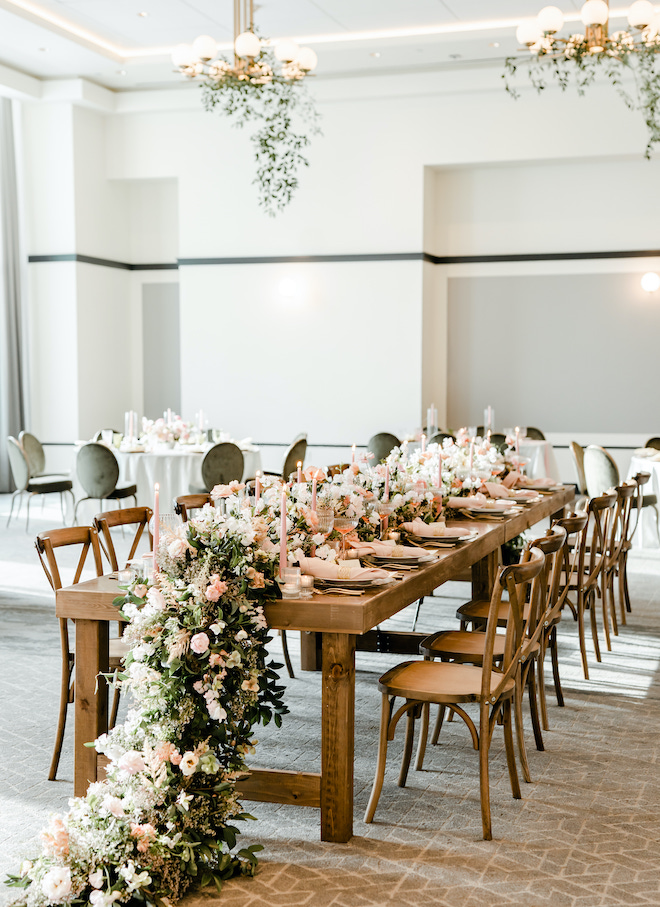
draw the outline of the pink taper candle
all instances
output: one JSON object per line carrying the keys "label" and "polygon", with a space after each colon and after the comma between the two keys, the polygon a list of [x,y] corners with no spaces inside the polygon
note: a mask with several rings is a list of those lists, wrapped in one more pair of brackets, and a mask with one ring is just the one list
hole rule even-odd
{"label": "pink taper candle", "polygon": [[316,473],[313,478],[312,485],[312,492],[311,509],[315,512],[317,508],[317,478]]}
{"label": "pink taper candle", "polygon": [[442,456],[440,452],[439,453],[439,461],[438,482],[438,488],[442,488]]}
{"label": "pink taper candle", "polygon": [[473,468],[474,445],[474,439],[470,441],[469,460],[469,468],[471,472]]}
{"label": "pink taper candle", "polygon": [[424,453],[426,449],[426,435],[423,433],[421,436],[421,452]]}
{"label": "pink taper candle", "polygon": [[153,518],[154,522],[153,537],[153,570],[155,574],[159,571],[157,559],[159,544],[159,483],[154,483],[154,497]]}
{"label": "pink taper candle", "polygon": [[351,463],[355,465],[356,451],[356,446],[354,443],[352,446],[352,458]]}
{"label": "pink taper candle", "polygon": [[283,490],[281,496],[281,517],[280,540],[280,578],[283,578],[283,571],[287,564],[287,513],[286,509],[287,503],[287,498],[286,491]]}
{"label": "pink taper candle", "polygon": [[302,462],[298,460],[297,467],[297,483],[301,485],[302,479]]}
{"label": "pink taper candle", "polygon": [[384,495],[385,501],[389,501],[389,495],[390,475],[389,464],[386,464],[385,483],[385,490]]}
{"label": "pink taper candle", "polygon": [[260,499],[261,487],[260,476],[257,472],[255,479],[255,509],[258,504]]}
{"label": "pink taper candle", "polygon": [[519,447],[520,433],[520,428],[516,426],[515,429],[515,447],[516,453],[518,456],[520,451]]}

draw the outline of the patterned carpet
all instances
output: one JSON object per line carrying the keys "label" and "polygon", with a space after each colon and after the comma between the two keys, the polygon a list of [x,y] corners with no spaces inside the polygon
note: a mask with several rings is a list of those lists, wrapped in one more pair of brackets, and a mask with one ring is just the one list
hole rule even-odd
{"label": "patterned carpet", "polygon": [[[381,905],[444,905],[448,907],[660,905],[660,558],[657,551],[634,552],[631,573],[633,614],[599,667],[591,656],[592,680],[582,679],[573,620],[565,619],[560,626],[560,659],[566,706],[559,710],[549,690],[550,731],[545,734],[546,752],[535,751],[530,727],[526,730],[533,784],[522,784],[523,800],[512,800],[501,733],[496,729],[491,756],[491,795],[494,841],[481,840],[477,757],[462,721],[445,725],[438,746],[428,748],[424,772],[410,771],[406,790],[396,786],[403,736],[401,725],[391,749],[382,797],[372,826],[362,822],[375,767],[379,714],[378,676],[398,660],[395,656],[358,654],[355,783],[355,837],[346,845],[320,843],[318,813],[313,809],[254,803],[245,804],[258,820],[243,827],[244,844],[260,842],[265,846],[256,878],[229,881],[219,897],[215,890],[187,896],[183,907],[377,907]],[[59,781],[46,782],[57,709],[58,681],[58,633],[47,589],[35,563],[32,540],[21,531],[0,532],[0,604],[3,620],[0,655],[0,875],[17,869],[21,859],[34,851],[37,835],[51,811],[63,809],[72,791],[71,727],[67,729]],[[320,684],[317,674],[300,673],[286,685],[291,714],[280,732],[270,727],[259,730],[258,764],[268,767],[319,770]],[[457,584],[442,588],[442,598],[427,598],[421,614],[419,630],[455,627],[455,606],[465,599],[465,588]],[[295,668],[299,664],[296,633],[289,636]],[[409,629],[410,613],[398,616],[399,627]]]}

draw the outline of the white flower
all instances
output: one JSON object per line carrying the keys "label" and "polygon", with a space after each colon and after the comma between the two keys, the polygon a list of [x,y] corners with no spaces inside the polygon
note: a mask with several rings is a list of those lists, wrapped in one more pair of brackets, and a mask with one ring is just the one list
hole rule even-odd
{"label": "white flower", "polygon": [[106,892],[99,890],[95,890],[90,893],[89,900],[90,904],[94,907],[109,907],[123,895],[121,891]]}
{"label": "white flower", "polygon": [[236,642],[237,641],[242,641],[248,639],[248,635],[246,631],[244,629],[240,629],[235,635]]}
{"label": "white flower", "polygon": [[[121,798],[109,795],[106,795],[102,802],[102,807],[115,817],[120,818],[126,815]],[[144,762],[142,762],[143,767],[144,769]],[[97,888],[101,886],[93,886]]]}
{"label": "white flower", "polygon": [[163,593],[158,589],[152,586],[147,593],[147,601],[151,606],[153,610],[165,610],[167,606]]}
{"label": "white flower", "polygon": [[88,877],[90,885],[95,889],[100,889],[103,884],[104,880],[104,871],[100,868],[94,872],[90,872]]}
{"label": "white flower", "polygon": [[191,751],[187,751],[183,756],[180,765],[180,769],[185,776],[191,776],[195,771],[200,758]]}
{"label": "white flower", "polygon": [[188,812],[190,807],[188,806],[193,799],[193,795],[187,795],[183,789],[179,794],[176,801],[178,805],[182,807],[184,811]]}
{"label": "white flower", "polygon": [[72,886],[70,869],[67,867],[55,867],[47,872],[43,877],[41,881],[41,886],[44,894],[51,903],[61,903],[65,901],[70,893]]}
{"label": "white flower", "polygon": [[141,887],[145,887],[151,884],[152,880],[148,872],[144,871],[141,873],[136,872],[134,861],[128,861],[127,865],[120,868],[119,873],[127,883],[127,891],[132,892]]}
{"label": "white flower", "polygon": [[180,538],[176,538],[168,545],[167,550],[169,557],[176,559],[181,558],[186,552],[188,548],[188,542]]}
{"label": "white flower", "polygon": [[127,752],[119,759],[118,764],[119,768],[132,775],[145,770],[146,766],[142,754],[137,751],[133,750]]}
{"label": "white flower", "polygon": [[33,864],[31,860],[24,860],[21,865],[20,872],[20,876],[23,877],[27,875],[32,868]]}
{"label": "white flower", "polygon": [[211,718],[218,721],[225,721],[227,717],[227,713],[217,700],[213,699],[214,700],[207,700],[207,709]]}

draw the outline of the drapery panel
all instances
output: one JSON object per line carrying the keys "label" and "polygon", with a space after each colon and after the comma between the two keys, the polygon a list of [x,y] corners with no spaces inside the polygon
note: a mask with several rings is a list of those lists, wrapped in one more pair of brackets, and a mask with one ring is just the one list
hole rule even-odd
{"label": "drapery panel", "polygon": [[22,259],[20,235],[18,187],[12,101],[3,97],[0,101],[0,492],[6,492],[13,488],[6,448],[7,435],[17,435],[26,426],[28,390],[26,376],[25,341],[22,277]]}

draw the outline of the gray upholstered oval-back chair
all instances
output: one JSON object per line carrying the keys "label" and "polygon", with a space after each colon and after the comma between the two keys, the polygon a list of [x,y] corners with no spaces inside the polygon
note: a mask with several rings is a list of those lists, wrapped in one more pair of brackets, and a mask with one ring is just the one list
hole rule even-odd
{"label": "gray upholstered oval-back chair", "polygon": [[203,488],[190,486],[189,491],[193,494],[209,493],[215,485],[228,484],[232,481],[241,481],[244,469],[244,455],[240,448],[235,444],[228,442],[223,442],[215,445],[206,452],[201,465],[202,480]]}
{"label": "gray upholstered oval-back chair", "polygon": [[546,440],[544,433],[540,429],[530,426],[526,427],[526,437],[531,440]]}
{"label": "gray upholstered oval-back chair", "polygon": [[655,449],[660,451],[660,437],[652,437],[646,442],[645,447]]}
{"label": "gray upholstered oval-back chair", "polygon": [[584,449],[576,441],[570,441],[570,448],[573,459],[577,477],[577,485],[579,493],[582,495],[587,495],[587,485],[584,467]]}
{"label": "gray upholstered oval-back chair", "polygon": [[609,452],[603,448],[595,445],[589,445],[584,451],[584,471],[587,492],[590,497],[596,497],[604,494],[609,490],[620,484],[619,471],[616,463]]}
{"label": "gray upholstered oval-back chair", "polygon": [[429,439],[429,443],[436,443],[442,445],[445,439],[455,440],[455,436],[450,432],[438,431]]}
{"label": "gray upholstered oval-back chair", "polygon": [[119,465],[117,459],[112,450],[97,441],[86,444],[79,450],[76,461],[76,471],[78,480],[86,494],[77,501],[74,514],[74,524],[76,523],[78,506],[85,500],[96,499],[100,501],[107,499],[119,501],[132,496],[137,507],[137,484],[119,484]]}
{"label": "gray upholstered oval-back chair", "polygon": [[23,448],[13,436],[9,436],[7,440],[9,461],[13,479],[16,489],[12,496],[7,526],[9,526],[13,513],[13,509],[16,498],[18,498],[18,505],[17,516],[20,511],[22,497],[24,493],[28,494],[27,502],[26,533],[29,527],[29,513],[30,503],[33,496],[51,493],[59,493],[62,512],[62,519],[65,524],[65,516],[63,498],[63,492],[69,492],[73,498],[72,481],[62,476],[32,476],[28,458]]}
{"label": "gray upholstered oval-back chair", "polygon": [[61,478],[67,478],[70,473],[46,473],[46,458],[43,446],[36,436],[26,431],[21,431],[18,440],[25,453],[28,461],[31,477],[52,476],[56,475]]}
{"label": "gray upholstered oval-back chair", "polygon": [[388,456],[394,447],[400,447],[401,441],[391,433],[383,432],[375,435],[370,438],[367,444],[367,451],[373,453],[375,463],[382,463]]}
{"label": "gray upholstered oval-back chair", "polygon": [[281,476],[285,482],[289,480],[290,476],[297,471],[297,463],[300,462],[304,465],[305,458],[307,447],[307,435],[304,432],[295,438],[287,450],[285,455],[282,472],[282,474],[266,470],[263,471],[265,475]]}

